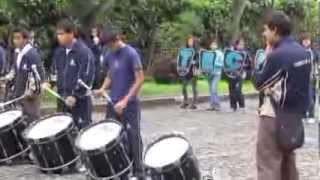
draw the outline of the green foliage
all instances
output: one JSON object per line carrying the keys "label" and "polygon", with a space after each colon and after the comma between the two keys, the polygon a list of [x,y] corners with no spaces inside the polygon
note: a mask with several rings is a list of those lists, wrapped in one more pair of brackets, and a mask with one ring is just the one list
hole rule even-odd
{"label": "green foliage", "polygon": [[[44,54],[45,59],[49,59],[49,55],[55,38],[54,31],[54,26],[58,20],[62,17],[68,16],[75,20],[84,32],[88,32],[90,28],[97,23],[104,24],[112,22],[120,26],[126,33],[128,41],[135,41],[141,46],[144,56],[145,67],[152,68],[155,60],[166,61],[171,58],[174,59],[178,47],[184,45],[185,41],[185,37],[189,34],[195,34],[208,41],[215,37],[218,39],[223,46],[228,46],[232,38],[240,32],[246,39],[250,47],[255,49],[263,46],[262,37],[262,21],[264,13],[272,7],[283,10],[291,16],[296,27],[295,32],[297,34],[304,30],[310,32],[315,37],[320,33],[318,29],[320,16],[318,5],[316,0],[205,0],[90,0],[88,1],[82,0],[0,0],[0,36],[6,36],[12,26],[18,23],[27,25],[35,31],[42,50]],[[242,12],[240,8],[245,8]],[[161,56],[167,56],[163,59]]]}
{"label": "green foliage", "polygon": [[158,39],[158,42],[161,48],[165,49],[169,49],[175,47],[179,47],[185,43],[185,38],[190,34],[195,34],[202,35],[204,32],[204,27],[202,23],[202,19],[196,13],[192,11],[187,11],[178,15],[175,21],[167,22],[161,24],[158,31],[156,35],[156,39]]}

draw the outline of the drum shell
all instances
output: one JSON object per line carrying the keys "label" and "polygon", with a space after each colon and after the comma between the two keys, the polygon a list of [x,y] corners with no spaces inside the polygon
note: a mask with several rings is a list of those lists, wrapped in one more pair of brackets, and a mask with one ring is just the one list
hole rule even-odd
{"label": "drum shell", "polygon": [[[110,177],[120,173],[130,166],[131,162],[129,155],[129,151],[127,135],[122,126],[120,122],[112,121],[117,123],[117,124],[121,125],[122,129],[119,137],[112,141],[106,145],[98,149],[90,150],[85,150],[81,149],[77,144],[76,147],[80,153],[81,159],[83,163],[86,167],[88,169],[89,173],[96,177]],[[92,127],[101,123],[108,122],[106,121],[102,121],[98,123],[90,126],[82,130],[79,135],[77,139],[78,140],[84,132]],[[130,172],[126,171],[119,175],[123,175]]]}
{"label": "drum shell", "polygon": [[[43,171],[53,171],[59,169],[65,168],[69,163],[78,159],[79,154],[75,147],[74,141],[78,133],[78,129],[76,127],[73,122],[69,126],[63,130],[55,135],[50,137],[43,138],[37,139],[31,139],[26,137],[26,130],[24,133],[24,137],[31,146],[31,151],[35,159],[35,161],[39,168]],[[59,113],[50,115],[43,118],[39,121],[58,115],[62,115],[66,116],[66,114]],[[30,129],[36,125],[37,121],[27,128]]]}
{"label": "drum shell", "polygon": [[30,120],[28,117],[23,115],[16,120],[11,124],[0,128],[0,161],[7,159],[12,159],[9,157],[12,157],[28,149],[29,147],[22,135],[22,133],[27,127]]}
{"label": "drum shell", "polygon": [[[193,153],[191,146],[189,146],[189,147],[185,154],[177,161],[165,166],[158,168],[151,167],[147,165],[144,162],[144,165],[149,176],[154,180],[169,180],[173,179],[178,180],[200,180],[201,178],[201,174],[199,169],[198,162],[196,158]],[[184,137],[178,134],[170,134],[172,135],[167,135],[163,136],[152,143],[147,147],[145,155],[146,155],[149,149],[155,144],[160,141],[169,137],[179,137],[187,141]]]}

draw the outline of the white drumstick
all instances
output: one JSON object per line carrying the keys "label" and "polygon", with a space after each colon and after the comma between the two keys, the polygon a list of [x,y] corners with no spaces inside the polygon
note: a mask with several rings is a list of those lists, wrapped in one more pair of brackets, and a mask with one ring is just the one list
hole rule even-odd
{"label": "white drumstick", "polygon": [[[78,79],[78,83],[82,86],[88,90],[92,93],[92,88],[90,87],[86,84],[80,79]],[[107,93],[103,93],[103,95],[107,100],[109,103],[113,104],[113,103],[110,97]]]}
{"label": "white drumstick", "polygon": [[3,108],[3,107],[11,104],[24,98],[25,98],[26,95],[23,95],[19,97],[9,101],[2,103],[0,103],[0,107]]}

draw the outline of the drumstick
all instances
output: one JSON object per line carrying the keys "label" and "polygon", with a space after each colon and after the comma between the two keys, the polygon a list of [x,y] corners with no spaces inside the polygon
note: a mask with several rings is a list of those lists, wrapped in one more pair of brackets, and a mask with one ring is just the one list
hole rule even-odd
{"label": "drumstick", "polygon": [[2,103],[0,103],[0,107],[2,108],[7,105],[11,104],[24,98],[25,98],[26,95],[22,95],[22,96],[16,98],[12,100]]}
{"label": "drumstick", "polygon": [[[103,95],[107,100],[110,105],[111,105],[113,113],[115,113],[117,119],[118,118],[120,120],[122,120],[122,118],[117,112],[114,106],[114,104],[112,100],[108,94],[107,93],[103,93]],[[92,93],[92,89],[80,79],[78,79],[78,83],[89,91],[90,91],[91,95]],[[130,128],[129,124],[125,125],[128,127],[126,128]]]}
{"label": "drumstick", "polygon": [[52,95],[59,99],[60,100],[64,102],[65,102],[65,99],[62,97],[60,97],[62,96],[55,91],[46,86],[41,87],[44,89]]}
{"label": "drumstick", "polygon": [[[86,84],[80,79],[78,79],[78,83],[82,86],[88,90],[92,93],[92,88],[90,87]],[[111,99],[109,95],[106,93],[101,94],[107,99],[108,103],[112,104],[113,105],[114,104]]]}

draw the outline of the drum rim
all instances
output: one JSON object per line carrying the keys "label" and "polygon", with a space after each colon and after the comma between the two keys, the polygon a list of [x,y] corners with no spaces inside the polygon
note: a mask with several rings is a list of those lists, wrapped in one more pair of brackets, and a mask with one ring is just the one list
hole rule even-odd
{"label": "drum rim", "polygon": [[9,130],[13,128],[14,126],[15,128],[15,125],[20,123],[23,120],[27,118],[27,116],[22,113],[23,112],[17,109],[8,109],[0,112],[3,113],[10,111],[19,111],[23,114],[18,118],[16,119],[10,124],[8,124],[4,126],[0,127],[0,134]]}
{"label": "drum rim", "polygon": [[[192,149],[190,142],[184,137],[182,133],[172,133],[168,134],[165,134],[156,139],[149,144],[146,149],[143,156],[143,163],[146,168],[154,170],[158,172],[164,172],[176,167],[180,166],[184,161],[185,158],[193,152]],[[163,140],[172,137],[176,137],[181,138],[187,142],[188,144],[188,148],[186,152],[181,156],[181,158],[170,164],[168,164],[162,167],[152,167],[146,164],[145,161],[145,160],[147,153],[153,145]]]}
{"label": "drum rim", "polygon": [[[208,72],[203,70],[202,65],[202,57],[201,59],[202,52],[211,52],[215,54],[215,60],[217,56],[217,54],[216,50],[211,50],[203,49],[199,51],[199,63],[200,61],[199,65],[199,69],[200,69],[202,73],[211,73],[213,72]],[[214,64],[213,67],[214,69]]]}
{"label": "drum rim", "polygon": [[[227,52],[236,52],[242,55],[243,58],[245,58],[244,52],[243,54],[241,51],[236,50],[232,50],[229,48],[225,50],[224,54],[224,58],[223,62],[224,66],[223,70],[226,76],[230,78],[236,77],[230,73],[234,72],[232,71],[233,72],[229,71],[228,70],[227,72],[225,67],[227,67],[226,64],[226,56]],[[243,65],[241,65],[240,70],[241,71],[243,71]]]}
{"label": "drum rim", "polygon": [[22,150],[22,151],[17,153],[5,158],[0,159],[0,163],[4,162],[9,161],[18,157],[28,152],[31,148],[31,146],[30,145],[26,145],[26,148]]}
{"label": "drum rim", "polygon": [[43,171],[48,171],[46,172],[51,171],[62,169],[66,167],[68,167],[73,164],[77,162],[79,159],[80,161],[80,155],[77,155],[75,158],[64,164],[58,166],[47,168],[41,167],[39,164],[35,163],[37,164],[33,166]]}
{"label": "drum rim", "polygon": [[[81,130],[80,131],[77,136],[75,140],[75,147],[83,154],[94,154],[101,153],[103,148],[104,151],[110,148],[114,146],[113,145],[117,142],[119,142],[122,138],[124,134],[123,135],[124,129],[124,127],[122,123],[114,119],[110,118],[108,118],[108,119],[100,121],[96,123],[90,125],[86,127]],[[87,130],[91,129],[91,128],[103,123],[106,123],[109,122],[115,123],[121,126],[120,135],[120,136],[115,139],[111,141],[107,144],[101,146],[101,147],[89,150],[85,150],[80,147],[80,141],[81,137]]]}
{"label": "drum rim", "polygon": [[59,132],[52,136],[48,137],[44,137],[36,139],[29,138],[28,136],[27,136],[31,129],[38,123],[46,119],[56,116],[67,116],[71,118],[73,117],[68,113],[62,113],[58,112],[60,113],[55,113],[47,115],[46,115],[35,121],[30,124],[22,133],[23,138],[29,142],[29,143],[34,144],[39,144],[47,142],[53,139],[56,139],[68,132],[75,127],[74,123],[72,120],[71,122],[67,127],[67,128]]}

